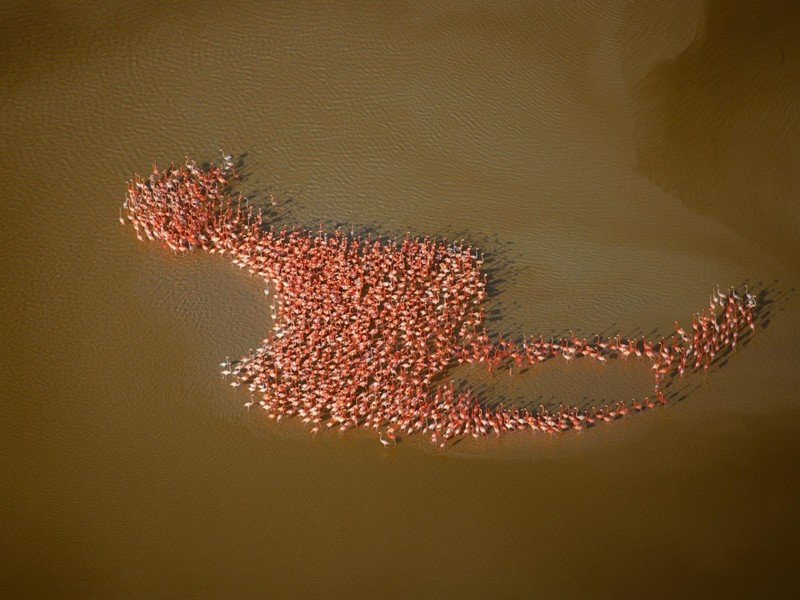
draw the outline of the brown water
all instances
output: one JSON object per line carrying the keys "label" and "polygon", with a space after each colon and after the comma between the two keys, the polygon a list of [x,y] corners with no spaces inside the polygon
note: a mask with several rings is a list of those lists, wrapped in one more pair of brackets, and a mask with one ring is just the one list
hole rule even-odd
{"label": "brown water", "polygon": [[[580,3],[396,3],[373,9],[254,3],[4,3],[0,10],[0,198],[2,202],[2,402],[0,410],[0,596],[12,598],[445,597],[772,597],[791,594],[800,532],[800,418],[798,368],[800,253],[800,6],[795,2],[597,2]],[[321,221],[476,240],[493,263],[494,331],[664,332],[702,307],[712,286],[749,283],[774,299],[766,324],[724,367],[688,380],[685,399],[661,410],[577,435],[468,440],[440,453],[412,440],[388,451],[360,431],[311,438],[294,423],[276,425],[241,407],[246,395],[222,384],[216,364],[260,343],[270,323],[259,283],[215,256],[175,257],[137,239],[116,221],[126,178],[158,161],[215,158],[218,146],[245,158],[247,191],[276,194],[282,220],[308,225]],[[499,375],[487,392],[545,401],[625,398],[650,386],[647,370],[631,361],[600,370],[585,364],[556,365],[511,382]]]}

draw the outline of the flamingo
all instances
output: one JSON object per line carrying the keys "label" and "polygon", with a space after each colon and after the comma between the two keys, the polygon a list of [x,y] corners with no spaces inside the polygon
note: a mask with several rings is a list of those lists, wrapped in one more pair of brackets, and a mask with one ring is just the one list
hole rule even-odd
{"label": "flamingo", "polygon": [[[724,295],[717,286],[706,311],[692,317],[692,339],[675,321],[676,336],[655,345],[648,340],[598,339],[592,344],[570,332],[570,338],[534,341],[531,348],[526,335],[520,348],[505,337],[492,344],[483,329],[485,284],[480,267],[483,257],[475,249],[433,238],[381,240],[321,230],[316,234],[298,229],[264,230],[262,216],[241,196],[234,198],[222,191],[228,180],[222,173],[233,161],[223,152],[223,168],[200,169],[187,159],[178,169],[154,170],[147,180],[138,176],[129,184],[124,206],[137,233],[182,254],[195,248],[230,256],[234,264],[275,287],[277,299],[269,305],[276,326],[263,345],[233,366],[228,357],[221,365],[223,376],[234,375],[233,388],[242,385],[263,395],[259,405],[272,420],[299,416],[304,423],[313,421],[312,435],[324,428],[372,427],[378,430],[382,445],[393,445],[395,432],[430,434],[431,441],[443,447],[453,437],[509,433],[523,427],[555,433],[621,417],[629,413],[625,404],[587,414],[563,406],[550,416],[542,410],[535,418],[513,407],[484,412],[468,392],[457,392],[451,384],[431,383],[457,363],[483,364],[490,372],[507,363],[510,375],[514,365],[534,364],[560,354],[568,361],[584,355],[606,364],[608,357],[635,355],[652,361],[657,402],[662,404],[661,381],[673,370],[682,375],[690,355],[696,368],[707,368],[713,356],[736,345],[741,328],[752,327],[755,299],[746,288],[743,301],[733,289]],[[656,405],[649,398],[644,405],[634,402],[633,411]],[[389,426],[386,438],[379,428]],[[714,308],[724,307],[719,317]]]}

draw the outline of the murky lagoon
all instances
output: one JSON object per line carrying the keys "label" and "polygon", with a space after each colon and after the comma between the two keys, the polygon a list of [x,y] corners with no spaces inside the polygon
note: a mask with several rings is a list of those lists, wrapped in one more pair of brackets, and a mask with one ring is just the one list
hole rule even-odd
{"label": "murky lagoon", "polygon": [[[741,597],[790,595],[800,522],[800,418],[798,378],[800,227],[800,8],[794,3],[711,2],[668,3],[588,2],[567,6],[397,3],[374,9],[252,3],[6,4],[0,9],[0,190],[3,234],[1,455],[0,581],[9,598],[250,597]],[[322,222],[378,231],[466,238],[481,246],[492,269],[490,330],[500,332],[667,334],[676,318],[685,324],[717,283],[762,289],[771,302],[761,330],[721,368],[687,378],[681,400],[661,410],[574,435],[467,440],[441,453],[415,440],[387,450],[362,431],[311,437],[296,423],[275,424],[241,406],[247,397],[223,383],[217,365],[258,345],[271,325],[261,283],[213,255],[178,257],[139,241],[116,221],[126,179],[158,162],[216,158],[220,146],[245,160],[244,190],[257,202],[276,197],[276,220],[310,227]],[[632,398],[650,387],[648,368],[633,361],[601,365],[556,363],[516,378],[462,374],[485,394],[547,402]]]}

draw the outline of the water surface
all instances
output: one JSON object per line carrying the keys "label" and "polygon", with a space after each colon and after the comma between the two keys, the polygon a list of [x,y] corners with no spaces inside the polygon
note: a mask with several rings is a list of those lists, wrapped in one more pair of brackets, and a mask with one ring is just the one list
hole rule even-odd
{"label": "water surface", "polygon": [[[790,594],[797,548],[800,444],[797,372],[799,231],[800,13],[796,3],[698,2],[649,3],[600,1],[575,3],[391,3],[378,8],[254,3],[6,3],[0,10],[0,190],[3,238],[1,455],[0,579],[8,597],[534,597],[725,597]],[[215,256],[177,257],[139,241],[116,221],[126,178],[158,161],[215,158],[219,146],[245,158],[247,191],[262,199],[274,193],[281,220],[311,226],[323,221],[394,233],[464,236],[480,245],[492,265],[493,332],[663,332],[703,307],[712,286],[748,283],[773,299],[765,326],[724,367],[686,381],[685,399],[661,410],[577,435],[468,440],[442,453],[412,441],[387,451],[361,431],[310,438],[296,423],[276,425],[241,407],[246,397],[223,383],[216,365],[259,344],[270,324],[260,283]],[[577,363],[486,383],[487,393],[546,401],[629,398],[650,386],[647,370],[631,361],[608,368]]]}

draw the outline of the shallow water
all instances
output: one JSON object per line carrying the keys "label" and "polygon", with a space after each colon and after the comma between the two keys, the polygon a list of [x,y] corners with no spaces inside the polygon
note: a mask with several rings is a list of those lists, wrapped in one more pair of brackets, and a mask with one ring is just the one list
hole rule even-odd
{"label": "shallow water", "polygon": [[[797,375],[800,158],[800,8],[788,2],[585,3],[578,5],[395,4],[370,11],[290,5],[7,3],[0,8],[0,187],[3,245],[1,411],[0,583],[9,597],[524,597],[717,596],[790,595],[798,533],[800,422]],[[748,283],[773,301],[758,333],[722,367],[685,381],[685,398],[663,409],[576,435],[466,440],[442,453],[415,439],[387,451],[361,431],[310,438],[296,423],[275,424],[241,407],[246,398],[222,382],[216,365],[257,345],[270,327],[260,283],[215,256],[175,257],[137,239],[116,221],[127,178],[157,162],[214,159],[220,146],[245,160],[245,191],[262,202],[272,192],[280,221],[313,226],[321,221],[378,230],[466,238],[481,246],[491,266],[493,332],[665,332],[704,306],[712,286]],[[538,400],[625,399],[650,385],[648,370],[630,361],[603,370],[580,362],[485,382],[486,393]]]}

